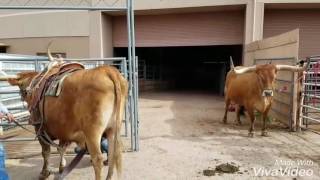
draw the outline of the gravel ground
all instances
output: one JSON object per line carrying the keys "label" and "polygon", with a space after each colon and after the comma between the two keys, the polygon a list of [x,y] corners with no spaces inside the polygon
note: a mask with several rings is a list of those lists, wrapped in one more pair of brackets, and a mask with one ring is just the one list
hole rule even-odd
{"label": "gravel ground", "polygon": [[[248,121],[242,116],[243,125],[237,126],[235,122],[235,113],[229,113],[229,124],[222,124],[224,105],[223,98],[211,94],[195,92],[155,92],[142,94],[140,98],[140,152],[124,152],[123,164],[124,164],[122,179],[129,180],[149,180],[222,179],[292,179],[296,176],[280,175],[281,168],[294,174],[293,169],[297,168],[301,175],[295,179],[320,179],[319,165],[320,161],[320,136],[311,132],[295,133],[289,133],[286,128],[275,122],[270,125],[269,137],[260,136],[261,131],[260,120],[256,120],[256,134],[254,138],[247,137]],[[37,156],[20,159],[7,159],[7,169],[12,179],[37,179],[39,173],[42,166],[42,158]],[[90,159],[87,155],[66,179],[94,179],[94,173],[90,163]],[[217,166],[225,163],[232,164],[239,167],[239,171],[232,173],[217,172],[212,176],[203,175],[203,170],[213,170]],[[51,165],[57,172],[58,162],[58,155],[53,155],[51,159]],[[255,171],[260,173],[264,170],[272,170],[273,176],[259,175],[255,177]],[[306,170],[311,176],[303,175]],[[67,156],[69,163],[73,156]],[[107,167],[103,171],[106,176]],[[49,179],[54,179],[52,174]],[[21,151],[22,156],[25,151]]]}

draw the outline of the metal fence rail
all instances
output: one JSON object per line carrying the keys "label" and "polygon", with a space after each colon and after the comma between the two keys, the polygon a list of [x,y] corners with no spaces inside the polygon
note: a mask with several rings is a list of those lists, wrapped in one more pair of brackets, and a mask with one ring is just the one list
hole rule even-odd
{"label": "metal fence rail", "polygon": [[[136,132],[132,132],[134,137],[131,144],[132,151],[139,151],[139,143],[138,139],[139,135],[138,129],[139,125],[138,102],[138,68],[137,59],[135,53],[135,41],[134,8],[134,0],[125,0],[121,1],[115,0],[48,0],[44,1],[36,0],[7,0],[5,1],[0,1],[0,9],[31,10],[73,10],[102,11],[120,11],[125,12],[127,19],[128,57],[128,70],[126,74],[129,82],[129,94],[128,103],[132,111],[128,112],[131,118],[133,123],[135,124]],[[38,58],[35,63],[38,65],[35,69],[40,69],[39,64],[38,64]],[[16,72],[20,69],[16,69],[11,72]]]}
{"label": "metal fence rail", "polygon": [[[27,104],[21,101],[21,99],[18,88],[10,86],[7,82],[0,82],[0,97],[2,101],[8,108],[13,114],[17,121],[26,126],[28,125],[27,121],[30,115],[26,108]],[[1,70],[8,74],[14,74],[18,72],[27,71],[36,71],[40,72],[44,69],[49,61],[46,57],[32,56],[34,57],[28,56],[24,58],[16,58],[16,55],[12,55],[11,54],[12,58],[1,58],[0,54],[0,64]],[[111,65],[117,67],[127,80],[129,79],[128,60],[125,58],[93,58],[89,59],[64,59],[65,61],[70,62],[80,62],[88,69],[94,68],[103,65]],[[129,92],[129,99],[126,105],[126,110],[124,122],[124,135],[127,136],[130,134],[132,148],[136,146],[138,139],[138,121],[134,119],[136,116],[134,110],[134,106],[137,105],[135,100],[130,100],[133,94],[137,94],[138,89],[134,88],[135,92]],[[19,137],[21,138],[12,138],[8,139],[0,140],[0,142],[31,141],[36,139],[34,138]],[[5,121],[1,121],[0,126],[4,131],[17,126],[14,124],[9,124]],[[130,126],[130,133],[129,132],[129,124]],[[137,77],[133,78],[137,80]]]}
{"label": "metal fence rail", "polygon": [[127,8],[122,1],[114,0],[4,0],[0,1],[0,9],[34,9],[38,10],[40,9],[61,10],[61,9],[68,10],[100,10],[119,11],[123,11],[127,9]]}
{"label": "metal fence rail", "polygon": [[307,58],[311,61],[306,72],[304,72],[302,79],[302,91],[301,95],[300,114],[300,119],[299,130],[301,130],[301,128],[305,129],[309,129],[319,131],[320,129],[320,56],[314,56]]}

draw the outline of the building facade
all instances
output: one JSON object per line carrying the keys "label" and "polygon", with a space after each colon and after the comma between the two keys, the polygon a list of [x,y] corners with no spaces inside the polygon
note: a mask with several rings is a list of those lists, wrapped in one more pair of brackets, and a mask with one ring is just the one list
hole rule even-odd
{"label": "building facade", "polygon": [[[300,29],[300,49],[299,56],[302,58],[306,56],[317,54],[320,41],[320,0],[199,0],[187,0],[183,1],[173,0],[135,0],[135,15],[136,39],[137,47],[175,47],[232,46],[237,45],[241,46],[257,40],[286,32],[298,28]],[[122,13],[93,11],[16,11],[10,10],[0,12],[0,48],[1,52],[35,55],[45,53],[48,41],[55,40],[52,51],[56,53],[63,53],[68,57],[109,57],[120,54],[116,52],[127,46],[126,17]],[[121,0],[118,5],[126,1]]]}

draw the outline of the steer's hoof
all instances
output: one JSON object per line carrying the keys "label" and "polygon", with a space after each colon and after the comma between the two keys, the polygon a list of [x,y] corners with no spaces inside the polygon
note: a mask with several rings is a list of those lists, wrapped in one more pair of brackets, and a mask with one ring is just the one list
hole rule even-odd
{"label": "steer's hoof", "polygon": [[51,174],[50,171],[43,171],[45,172],[41,172],[39,176],[39,180],[46,180],[50,175]]}
{"label": "steer's hoof", "polygon": [[227,119],[224,118],[222,122],[225,124],[227,124]]}
{"label": "steer's hoof", "polygon": [[253,132],[249,132],[248,135],[248,137],[253,138],[254,137],[254,133]]}
{"label": "steer's hoof", "polygon": [[104,166],[108,166],[108,160],[104,160],[103,163]]}
{"label": "steer's hoof", "polygon": [[267,131],[262,131],[261,136],[268,137],[269,136]]}
{"label": "steer's hoof", "polygon": [[64,166],[59,166],[59,173],[61,174],[63,172],[64,168]]}
{"label": "steer's hoof", "polygon": [[237,121],[237,124],[235,125],[241,126],[242,124],[242,122],[241,121]]}

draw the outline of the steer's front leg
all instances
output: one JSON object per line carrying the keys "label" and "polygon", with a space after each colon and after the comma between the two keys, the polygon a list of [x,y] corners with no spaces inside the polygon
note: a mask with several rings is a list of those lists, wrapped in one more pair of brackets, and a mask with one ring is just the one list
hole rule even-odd
{"label": "steer's front leg", "polygon": [[262,115],[263,121],[263,125],[261,135],[264,136],[268,136],[267,127],[267,122],[266,122],[268,117],[268,113],[270,109],[270,108],[269,106],[265,112],[263,112],[263,117]]}
{"label": "steer's front leg", "polygon": [[39,138],[39,142],[42,148],[42,156],[44,161],[43,164],[42,170],[39,176],[39,179],[42,180],[47,179],[49,177],[50,173],[49,169],[48,169],[50,153],[51,149],[50,150],[50,145],[48,145],[41,140]]}

